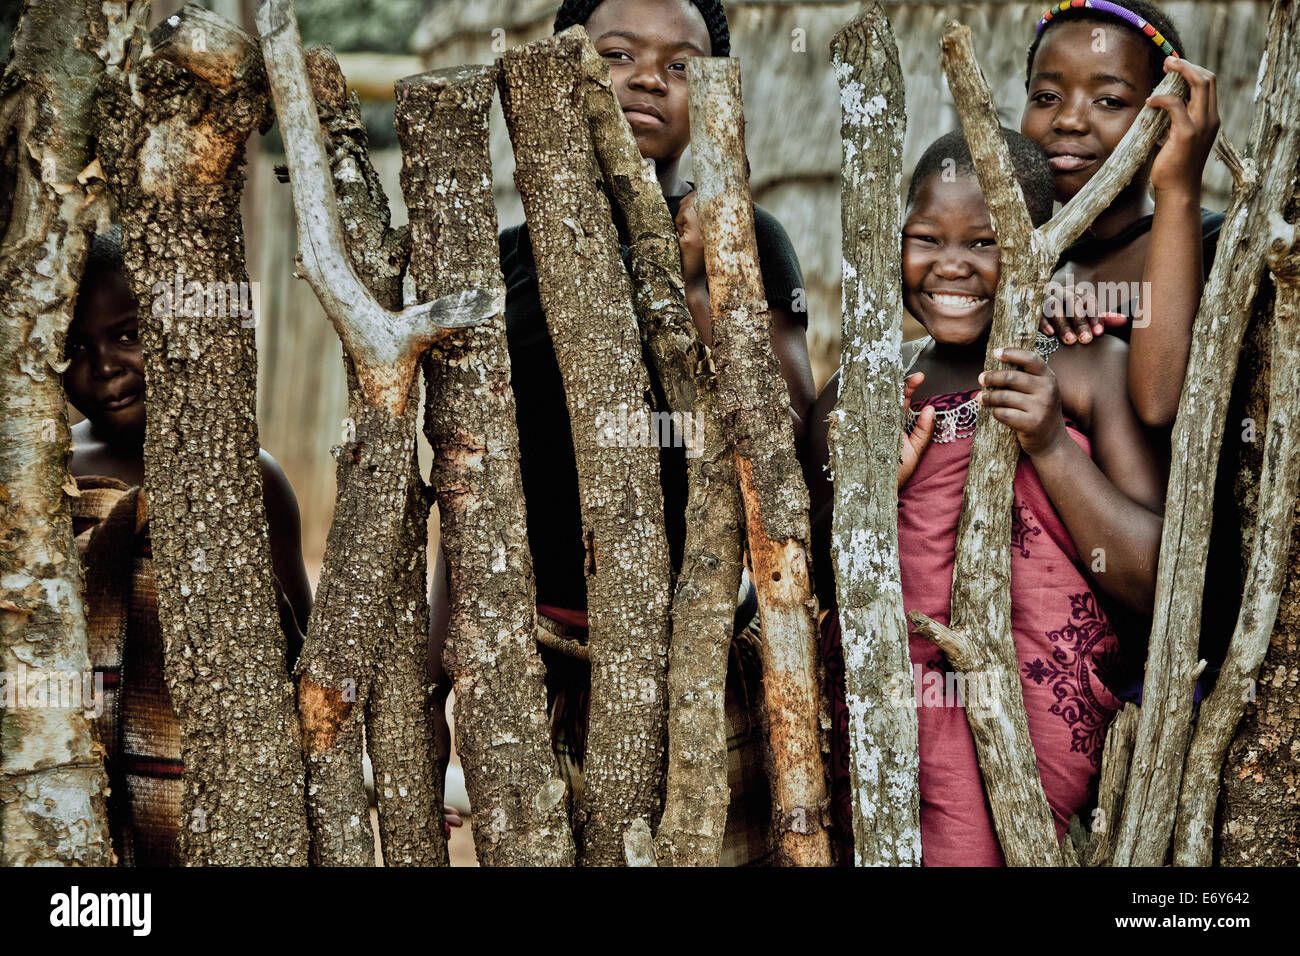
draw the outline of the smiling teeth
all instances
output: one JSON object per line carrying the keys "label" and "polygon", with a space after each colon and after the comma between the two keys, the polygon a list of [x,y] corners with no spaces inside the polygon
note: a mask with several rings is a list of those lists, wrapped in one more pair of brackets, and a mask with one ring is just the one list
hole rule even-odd
{"label": "smiling teeth", "polygon": [[982,297],[969,296],[946,294],[937,294],[931,293],[932,300],[941,305],[962,307],[975,305],[983,301]]}

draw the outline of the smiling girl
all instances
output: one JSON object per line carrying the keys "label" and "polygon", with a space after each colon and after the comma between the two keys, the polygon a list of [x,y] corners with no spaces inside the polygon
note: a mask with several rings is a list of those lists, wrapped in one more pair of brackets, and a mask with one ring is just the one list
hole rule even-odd
{"label": "smiling girl", "polygon": [[[1153,600],[1162,490],[1156,460],[1127,399],[1127,345],[1107,336],[1086,349],[1059,349],[1057,339],[1039,334],[1033,350],[1002,348],[996,354],[1015,369],[983,371],[1001,258],[964,135],[960,130],[940,138],[922,155],[912,179],[902,237],[903,304],[924,326],[929,336],[903,346],[909,425],[899,469],[898,537],[903,606],[948,624],[957,533],[978,407],[1013,430],[1023,452],[1015,474],[1011,550],[1012,625],[1031,740],[1059,837],[1093,797],[1105,730],[1119,702],[1101,678],[1118,653],[1118,638],[1098,598],[1099,592],[1125,606],[1145,613]],[[922,855],[924,865],[997,865],[1002,862],[962,701],[920,689],[948,686],[944,656],[925,639],[912,633],[908,644],[918,697]],[[838,375],[818,398],[809,450],[823,470],[813,489],[819,594],[826,607],[834,604],[829,545],[833,488],[823,468],[829,462],[825,421],[837,399]],[[1003,130],[1034,224],[1047,220],[1052,209],[1051,168],[1035,144],[1013,131]],[[825,645],[838,646],[838,622],[833,612],[823,619]],[[837,754],[847,750],[847,715],[836,714]]]}
{"label": "smiling girl", "polygon": [[[1142,289],[1136,300],[1118,293],[1098,307],[1119,313],[1118,335],[1131,341],[1129,387],[1134,406],[1145,425],[1163,427],[1173,424],[1189,355],[1192,325],[1224,216],[1200,208],[1201,176],[1219,127],[1214,74],[1184,59],[1185,48],[1177,29],[1160,9],[1144,0],[1066,0],[1046,10],[1028,53],[1026,75],[1027,100],[1020,131],[1041,145],[1051,163],[1057,200],[1065,204],[1098,172],[1146,104],[1169,112],[1170,126],[1162,144],[1077,242],[1062,252],[1054,281],[1093,290]],[[1044,319],[1044,331],[1058,331],[1064,343],[1089,342],[1105,328],[1091,301],[1067,320]],[[1150,94],[1168,71],[1180,74],[1189,83],[1190,99]]]}

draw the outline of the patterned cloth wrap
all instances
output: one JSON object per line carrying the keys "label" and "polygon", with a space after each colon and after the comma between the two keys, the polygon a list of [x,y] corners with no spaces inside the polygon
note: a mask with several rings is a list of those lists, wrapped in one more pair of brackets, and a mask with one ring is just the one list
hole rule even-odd
{"label": "patterned cloth wrap", "polygon": [[127,866],[178,866],[177,839],[181,813],[182,780],[181,735],[163,675],[163,653],[145,501],[142,490],[110,477],[84,476],[76,479],[80,495],[71,499],[74,532],[85,575],[91,665],[97,677],[103,679],[104,706],[95,728],[106,751],[111,790],[109,800],[110,826],[118,862]]}
{"label": "patterned cloth wrap", "polygon": [[[725,691],[725,706],[728,784],[730,793],[720,864],[724,866],[760,866],[770,864],[774,855],[770,792],[764,764],[760,675],[760,626],[756,615],[732,640]],[[581,799],[590,683],[586,612],[539,605],[537,640],[545,667],[552,740],[562,778],[567,782],[570,801]]]}
{"label": "patterned cloth wrap", "polygon": [[[1074,814],[1085,816],[1094,798],[1106,730],[1120,703],[1103,681],[1118,661],[1118,640],[1084,573],[1084,565],[1028,458],[1021,456],[1015,475],[1011,548],[1012,626],[1029,729],[1043,785],[1060,839]],[[965,708],[956,700],[956,679],[940,650],[914,632],[908,638],[919,724],[921,827],[924,866],[998,866],[1004,863],[984,791]],[[958,522],[969,463],[970,437],[943,444],[931,443],[899,496],[899,550],[904,607],[948,625]],[[833,814],[841,839],[852,840],[849,800],[847,718],[842,670],[837,614],[830,612],[822,620],[822,652],[828,659],[828,681],[833,695]],[[976,394],[974,390],[925,400],[939,410],[955,407]],[[1091,452],[1089,439],[1067,418],[1067,431],[1086,453]],[[985,688],[962,685],[962,700],[979,705],[971,696]]]}

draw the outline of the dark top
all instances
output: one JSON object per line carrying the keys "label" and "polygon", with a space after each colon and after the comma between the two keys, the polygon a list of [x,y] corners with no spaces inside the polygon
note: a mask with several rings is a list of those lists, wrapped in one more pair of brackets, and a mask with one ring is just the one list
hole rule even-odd
{"label": "dark top", "polygon": [[[499,237],[501,269],[507,286],[506,324],[520,443],[521,472],[527,510],[528,536],[533,557],[537,603],[580,610],[586,610],[585,561],[577,470],[562,379],[541,306],[531,244],[526,224],[503,230]],[[797,256],[784,228],[770,213],[755,204],[755,229],[762,277],[769,304],[789,309],[806,328],[807,317],[803,305],[803,280]],[[685,448],[667,446],[660,454],[668,543],[674,568],[679,570],[684,547],[686,491]],[[646,358],[655,409],[668,407],[651,362]],[[682,197],[666,197],[670,213],[675,217]],[[620,223],[620,251],[626,256],[626,233]]]}
{"label": "dark top", "polygon": [[[1057,268],[1068,262],[1094,259],[1115,248],[1124,246],[1151,229],[1153,216],[1149,214],[1138,219],[1114,236],[1103,239],[1086,237],[1078,239],[1063,251],[1057,262]],[[1224,213],[1210,211],[1202,206],[1201,211],[1203,246],[1203,278],[1207,277],[1214,260],[1220,232],[1224,219]],[[1131,336],[1132,309],[1130,300],[1119,307],[1118,311],[1130,319],[1129,323],[1108,332],[1127,342]]]}

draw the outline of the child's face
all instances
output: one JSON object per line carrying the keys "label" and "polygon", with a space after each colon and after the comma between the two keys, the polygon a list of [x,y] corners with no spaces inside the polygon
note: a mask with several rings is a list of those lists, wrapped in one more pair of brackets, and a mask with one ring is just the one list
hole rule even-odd
{"label": "child's face", "polygon": [[903,297],[906,308],[939,343],[963,345],[978,342],[992,323],[993,299],[999,275],[1000,255],[982,193],[975,176],[959,175],[949,183],[941,173],[932,174],[920,185],[904,222],[902,246]]}
{"label": "child's face", "polygon": [[94,280],[80,291],[76,317],[68,330],[66,357],[70,363],[63,376],[65,390],[71,402],[98,429],[122,436],[142,436],[144,430],[145,404],[143,363],[139,341],[136,303],[124,276],[120,272],[106,274]]}
{"label": "child's face", "polygon": [[632,129],[642,155],[662,163],[679,159],[690,140],[690,133],[686,60],[692,56],[712,56],[709,34],[699,10],[687,0],[604,0],[592,13],[585,26],[596,48],[608,63],[615,92]]}
{"label": "child's face", "polygon": [[1054,173],[1056,200],[1065,203],[1081,189],[1111,155],[1139,113],[1152,89],[1148,48],[1152,42],[1128,28],[1087,21],[1060,23],[1046,33],[1031,65],[1028,99],[1022,118],[1021,132],[1038,143],[1046,151]]}

